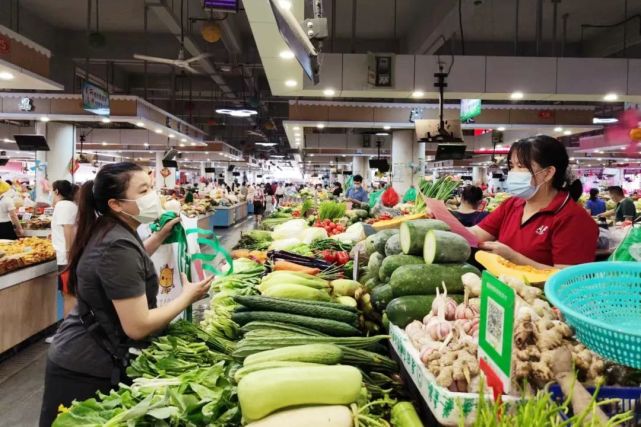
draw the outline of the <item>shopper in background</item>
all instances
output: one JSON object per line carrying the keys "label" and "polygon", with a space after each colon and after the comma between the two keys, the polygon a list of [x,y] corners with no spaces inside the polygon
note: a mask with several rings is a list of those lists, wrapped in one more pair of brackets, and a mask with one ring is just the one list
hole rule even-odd
{"label": "shopper in background", "polygon": [[[52,183],[53,199],[53,205],[54,209],[51,223],[52,235],[52,243],[56,253],[56,258],[59,274],[65,269],[68,263],[68,259],[75,234],[76,224],[76,219],[78,208],[74,200],[77,187],[66,180],[59,180]],[[69,291],[68,286],[67,275],[60,274],[58,282],[60,291],[63,297],[63,317],[66,317],[76,303],[76,299]]]}
{"label": "shopper in background", "polygon": [[585,204],[585,208],[590,212],[591,216],[598,216],[606,211],[606,205],[604,201],[598,197],[599,190],[595,188],[591,188],[589,192],[590,196],[588,200]]}
{"label": "shopper in background", "polygon": [[343,192],[342,186],[340,182],[336,181],[335,183],[334,181],[334,187],[332,193],[334,197],[340,197]]}
{"label": "shopper in background", "polygon": [[508,156],[510,169],[506,182],[506,191],[513,196],[506,200],[480,223],[470,229],[481,243],[480,248],[497,254],[511,262],[543,269],[585,263],[594,261],[599,233],[597,224],[576,201],[582,195],[582,186],[579,180],[571,180],[568,175],[569,158],[564,145],[552,137],[540,135],[535,137],[519,140],[512,145]]}
{"label": "shopper in background", "polygon": [[260,186],[257,186],[255,190],[252,193],[254,212],[255,219],[257,227],[262,221],[262,217],[265,210],[265,194],[263,190]]}
{"label": "shopper in background", "polygon": [[265,183],[264,188],[264,193],[263,197],[264,199],[264,205],[263,214],[267,212],[271,212],[272,209],[274,204],[274,189],[273,185],[269,183]]}
{"label": "shopper in background", "polygon": [[347,190],[346,194],[346,198],[357,206],[369,203],[369,199],[368,192],[362,186],[363,179],[361,175],[355,175],[353,178],[353,186]]}
{"label": "shopper in background", "polygon": [[477,224],[489,214],[487,211],[479,211],[479,207],[483,198],[483,191],[478,186],[468,185],[462,190],[461,197],[461,202],[457,210],[453,211],[453,215],[464,225],[467,227],[471,227]]}
{"label": "shopper in background", "polygon": [[[49,350],[45,379],[44,394],[39,426],[50,426],[56,416],[60,405],[69,406],[73,400],[84,400],[95,396],[97,390],[106,393],[120,382],[128,382],[125,373],[131,347],[143,347],[142,340],[163,330],[177,315],[208,292],[211,278],[192,284],[182,275],[182,292],[178,298],[157,309],[158,279],[154,266],[136,231],[140,224],[153,222],[161,213],[159,196],[152,190],[149,178],[140,166],[132,163],[105,164],[97,173],[94,181],[88,181],[82,187],[79,200],[78,227],[69,258],[69,289],[78,298],[78,303],[62,323]],[[176,221],[172,221],[155,235],[160,242],[168,235]]]}
{"label": "shopper in background", "polygon": [[621,222],[627,220],[633,221],[636,217],[636,208],[633,201],[629,198],[625,197],[623,189],[619,186],[609,186],[608,191],[611,199],[616,203],[616,207],[599,215],[599,217],[606,218],[614,216],[616,222]]}
{"label": "shopper in background", "polygon": [[274,194],[276,199],[276,207],[280,206],[285,193],[284,184],[285,183],[279,183],[276,189]]}
{"label": "shopper in background", "polygon": [[247,182],[243,181],[242,185],[240,187],[239,192],[241,196],[243,196],[246,201],[248,192]]}
{"label": "shopper in background", "polygon": [[15,240],[23,235],[23,230],[18,218],[13,200],[10,194],[7,194],[11,187],[4,181],[0,181],[0,239]]}

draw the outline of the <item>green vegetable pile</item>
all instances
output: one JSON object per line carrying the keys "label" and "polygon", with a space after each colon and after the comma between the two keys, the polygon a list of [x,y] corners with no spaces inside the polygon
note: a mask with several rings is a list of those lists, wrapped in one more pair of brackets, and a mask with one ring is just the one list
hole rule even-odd
{"label": "green vegetable pile", "polygon": [[341,202],[329,201],[324,201],[320,203],[318,210],[318,220],[330,219],[331,220],[343,217],[346,211],[346,207],[345,203]]}
{"label": "green vegetable pile", "polygon": [[239,241],[235,248],[237,249],[264,250],[268,248],[273,239],[272,240],[271,232],[264,230],[252,230],[247,232],[242,233]]}
{"label": "green vegetable pile", "polygon": [[436,199],[446,201],[452,196],[452,192],[462,183],[458,180],[456,180],[450,176],[446,176],[438,179],[439,180],[433,181],[421,180],[418,187],[418,195],[416,199],[414,210],[415,213],[419,213],[425,211],[425,203],[423,197]]}

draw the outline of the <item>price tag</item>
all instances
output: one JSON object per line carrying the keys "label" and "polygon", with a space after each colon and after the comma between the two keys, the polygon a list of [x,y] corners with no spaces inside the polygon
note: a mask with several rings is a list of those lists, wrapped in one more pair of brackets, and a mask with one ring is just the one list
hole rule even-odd
{"label": "price tag", "polygon": [[29,221],[32,217],[32,213],[28,212],[26,212],[22,214],[22,220],[25,221]]}
{"label": "price tag", "polygon": [[358,277],[358,271],[359,255],[359,251],[355,251],[355,253],[353,263],[353,280],[356,281],[357,281]]}
{"label": "price tag", "polygon": [[479,345],[478,350],[480,367],[487,377],[488,385],[492,387],[495,399],[499,398],[501,394],[509,393],[511,384],[510,380],[512,361],[515,302],[515,294],[514,290],[494,277],[485,270],[482,276],[482,285],[480,299]]}

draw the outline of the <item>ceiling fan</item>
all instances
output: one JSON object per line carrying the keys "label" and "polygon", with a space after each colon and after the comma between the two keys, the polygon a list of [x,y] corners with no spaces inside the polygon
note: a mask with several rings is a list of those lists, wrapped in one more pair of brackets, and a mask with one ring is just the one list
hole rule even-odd
{"label": "ceiling fan", "polygon": [[208,53],[204,53],[185,60],[184,37],[184,20],[183,16],[184,12],[184,0],[181,0],[181,19],[180,46],[177,59],[173,59],[136,54],[132,55],[136,59],[158,63],[171,65],[181,69],[186,70],[195,74],[201,74],[196,70],[191,65],[197,62],[212,55]]}

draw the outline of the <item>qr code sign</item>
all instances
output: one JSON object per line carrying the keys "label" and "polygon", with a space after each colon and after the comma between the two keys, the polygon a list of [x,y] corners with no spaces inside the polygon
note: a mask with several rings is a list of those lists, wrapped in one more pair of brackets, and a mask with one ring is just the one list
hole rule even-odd
{"label": "qr code sign", "polygon": [[503,343],[504,320],[505,316],[504,308],[499,305],[492,299],[488,297],[487,304],[487,315],[485,331],[485,340],[495,349],[499,355],[502,353]]}

